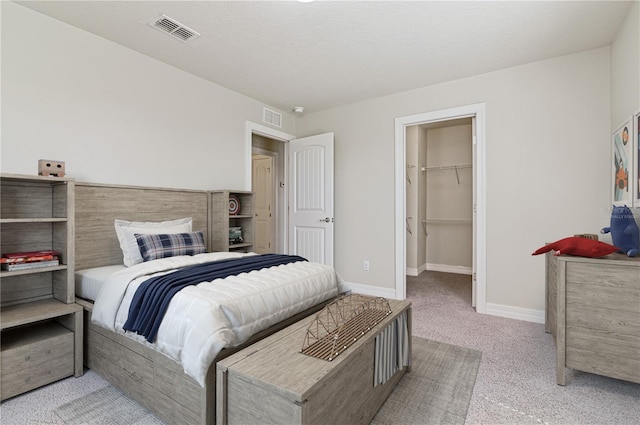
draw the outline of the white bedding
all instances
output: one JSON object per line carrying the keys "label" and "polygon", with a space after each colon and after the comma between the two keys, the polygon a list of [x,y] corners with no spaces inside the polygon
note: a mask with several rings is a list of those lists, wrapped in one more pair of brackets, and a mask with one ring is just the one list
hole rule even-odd
{"label": "white bedding", "polygon": [[186,372],[203,386],[207,369],[219,352],[224,348],[241,344],[254,334],[338,294],[338,278],[333,267],[309,262],[297,262],[255,271],[186,287],[175,295],[170,303],[154,343],[150,344],[140,335],[121,329],[128,317],[129,306],[138,286],[151,276],[166,273],[179,267],[222,259],[254,254],[218,252],[197,255],[166,258],[138,264],[111,274],[105,282],[95,301],[92,316],[92,322],[129,337],[152,347],[181,364]]}
{"label": "white bedding", "polygon": [[94,301],[109,276],[118,271],[126,269],[126,266],[122,265],[112,265],[110,266],[106,266],[86,269],[75,271],[75,293],[78,297],[89,300]]}

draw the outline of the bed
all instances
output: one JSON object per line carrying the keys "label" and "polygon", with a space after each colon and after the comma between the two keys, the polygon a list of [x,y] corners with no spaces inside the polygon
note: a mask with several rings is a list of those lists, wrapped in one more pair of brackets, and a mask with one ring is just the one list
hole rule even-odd
{"label": "bed", "polygon": [[[128,267],[123,265],[123,252],[114,228],[114,221],[119,219],[141,222],[157,223],[189,216],[192,229],[201,231],[205,235],[209,233],[208,195],[205,191],[106,185],[78,182],[76,186],[76,301],[85,307],[85,365],[105,378],[167,422],[178,424],[215,424],[215,362],[319,310],[338,295],[337,275],[323,266],[296,260],[270,268],[213,280],[209,283],[186,287],[171,301],[156,335],[151,337],[121,330],[138,286],[143,286],[148,276],[159,276],[197,264],[206,266],[214,260],[235,261],[235,257],[251,257],[251,254],[227,253],[197,253],[193,255],[152,259]],[[207,301],[202,309],[192,308],[211,292],[215,293],[215,301]],[[299,277],[311,293],[299,289]],[[188,311],[189,316],[176,316],[178,311]],[[261,282],[273,282],[267,291]],[[200,325],[192,327],[192,320],[199,321]],[[226,286],[231,292],[219,292]]]}

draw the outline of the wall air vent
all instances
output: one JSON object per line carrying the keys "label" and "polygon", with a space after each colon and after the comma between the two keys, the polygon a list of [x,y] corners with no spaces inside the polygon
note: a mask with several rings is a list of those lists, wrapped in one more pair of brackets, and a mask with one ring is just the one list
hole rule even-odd
{"label": "wall air vent", "polygon": [[149,25],[185,43],[190,40],[198,37],[200,34],[193,30],[183,25],[177,21],[164,15],[162,15],[149,23]]}
{"label": "wall air vent", "polygon": [[281,128],[282,126],[282,114],[271,109],[265,107],[263,110],[263,120],[264,122],[275,126]]}

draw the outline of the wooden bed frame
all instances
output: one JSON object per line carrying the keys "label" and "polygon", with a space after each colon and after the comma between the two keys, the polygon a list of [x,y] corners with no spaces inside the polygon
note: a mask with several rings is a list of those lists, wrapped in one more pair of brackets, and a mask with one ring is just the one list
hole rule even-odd
{"label": "wooden bed frame", "polygon": [[[93,370],[153,412],[164,421],[173,424],[202,424],[213,425],[215,421],[216,362],[297,321],[323,308],[329,300],[269,328],[255,335],[243,345],[230,349],[224,349],[216,358],[207,372],[204,388],[184,372],[181,365],[147,346],[91,323],[90,316],[93,306],[92,302],[76,298],[76,302],[85,308],[84,362],[87,367]],[[192,216],[194,231],[203,230],[206,235],[210,235],[209,193],[205,191],[100,184],[76,182],[75,205],[75,249],[76,253],[75,270],[118,264],[122,264],[122,255],[114,228],[115,218],[133,221],[163,221]]]}

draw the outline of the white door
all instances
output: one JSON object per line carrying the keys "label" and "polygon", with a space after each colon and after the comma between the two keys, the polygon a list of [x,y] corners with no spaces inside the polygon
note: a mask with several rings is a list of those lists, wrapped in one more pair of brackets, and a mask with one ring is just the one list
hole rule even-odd
{"label": "white door", "polygon": [[333,266],[334,216],[334,205],[333,201],[334,187],[333,175],[334,161],[334,136],[332,132],[318,135],[292,140],[288,143],[289,174],[289,248],[288,252],[293,255],[299,255],[311,261]]}
{"label": "white door", "polygon": [[256,155],[252,162],[253,166],[252,179],[252,189],[254,193],[255,216],[254,219],[254,251],[259,254],[270,253],[274,252],[275,244],[274,238],[275,230],[275,222],[273,200],[274,196],[273,157],[262,155]]}

